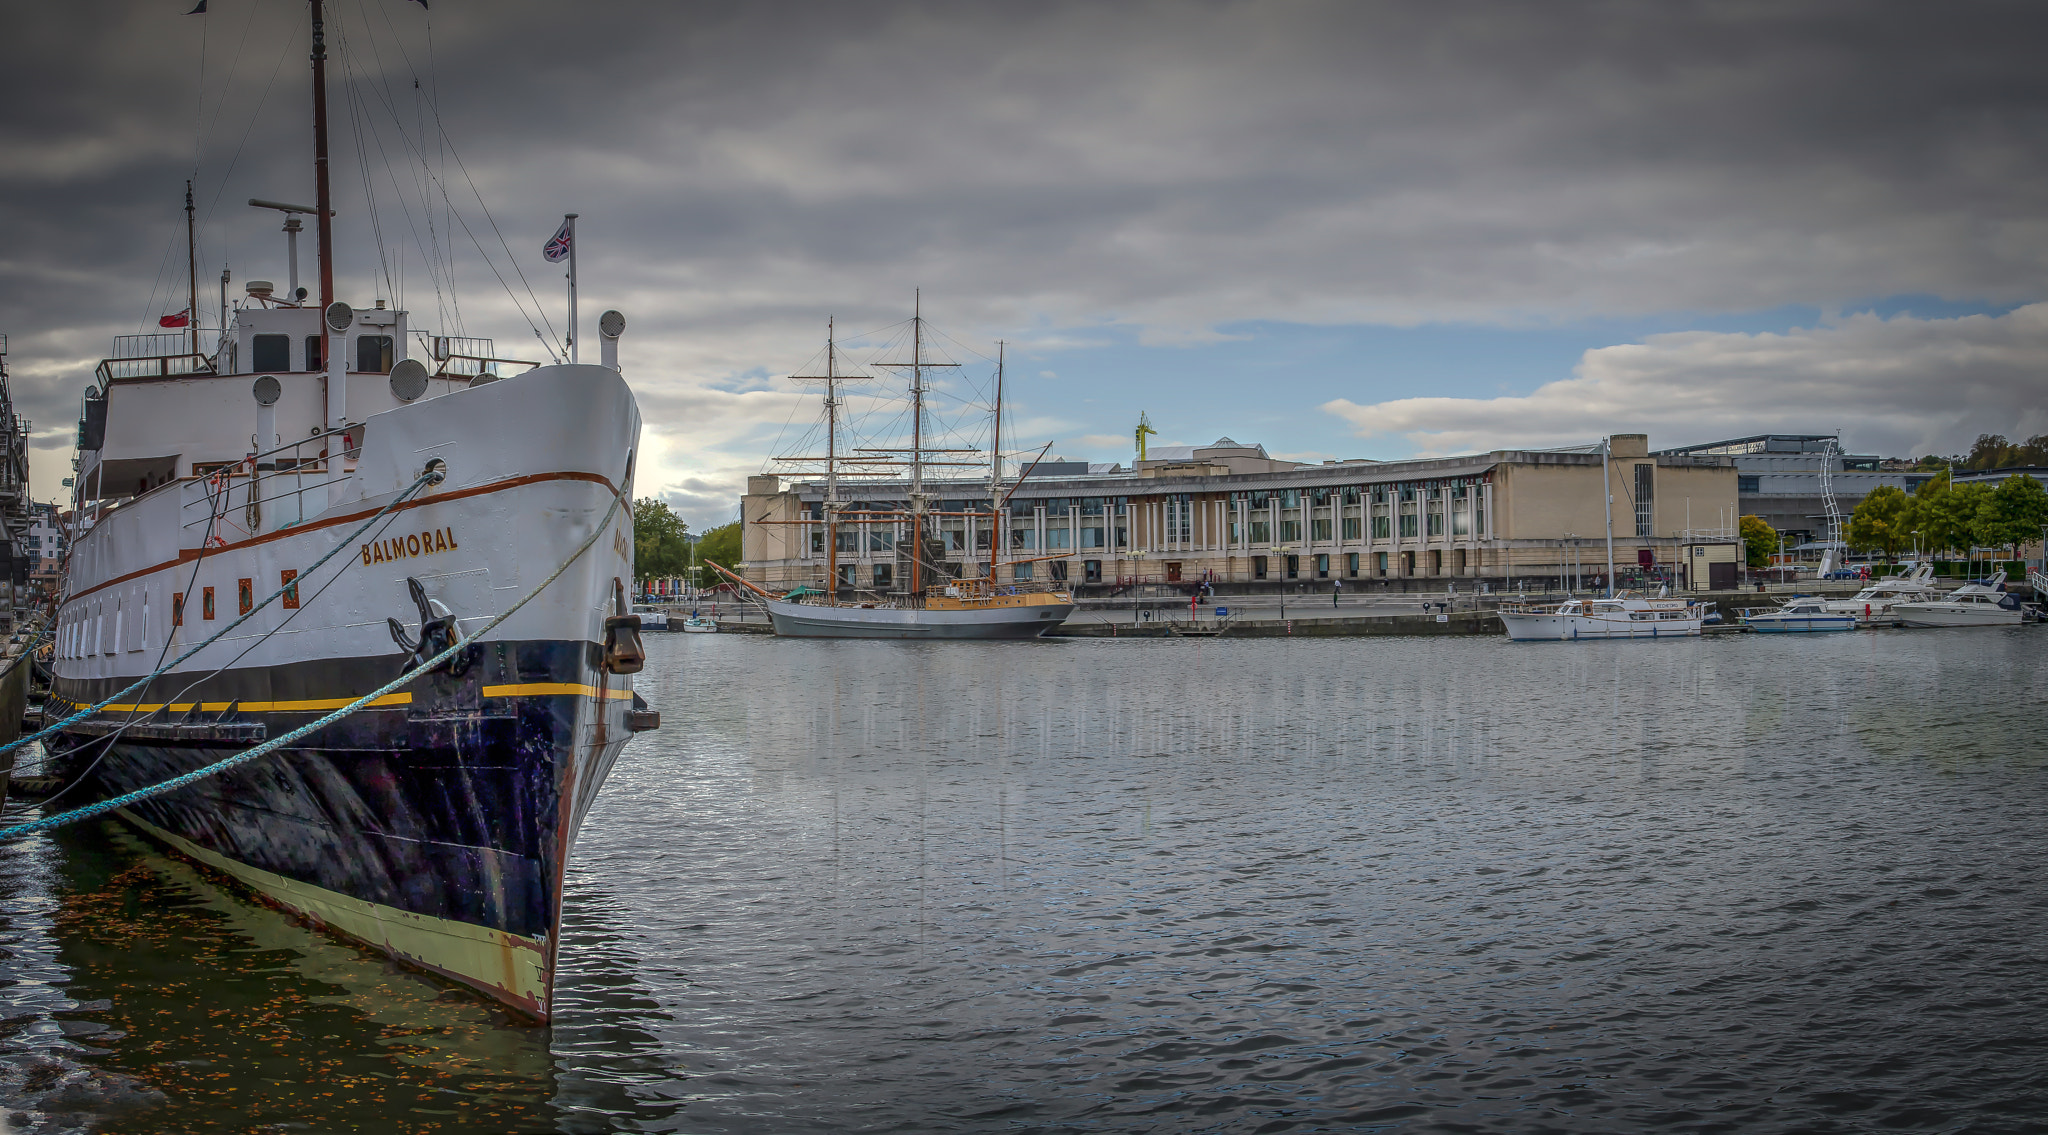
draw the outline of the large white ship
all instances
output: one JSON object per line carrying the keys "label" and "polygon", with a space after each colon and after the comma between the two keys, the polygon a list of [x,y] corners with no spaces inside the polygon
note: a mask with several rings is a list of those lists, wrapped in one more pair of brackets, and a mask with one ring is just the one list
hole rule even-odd
{"label": "large white ship", "polygon": [[[186,335],[138,337],[99,366],[83,414],[73,539],[58,616],[49,717],[88,713],[53,738],[69,806],[154,786],[318,719],[395,679],[528,600],[489,634],[408,684],[273,754],[185,788],[123,806],[118,815],[159,842],[329,929],[475,988],[539,1019],[550,1015],[565,867],[580,824],[631,732],[659,723],[631,690],[640,644],[624,600],[632,579],[631,493],[641,422],[633,394],[614,365],[545,365],[500,379],[484,360],[443,358],[434,372],[412,356],[407,312],[333,303],[319,4],[313,10],[317,199],[319,238],[319,302],[256,282],[211,352]],[[175,661],[246,614],[247,621],[180,662]],[[623,322],[607,313],[608,344]]]}

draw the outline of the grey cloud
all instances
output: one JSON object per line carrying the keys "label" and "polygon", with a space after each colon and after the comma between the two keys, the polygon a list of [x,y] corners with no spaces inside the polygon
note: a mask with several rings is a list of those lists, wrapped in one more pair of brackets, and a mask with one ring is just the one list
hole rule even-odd
{"label": "grey cloud", "polygon": [[[827,312],[863,328],[899,319],[918,285],[964,337],[1077,341],[1108,325],[1152,343],[1202,343],[1233,320],[1532,323],[1669,310],[1733,311],[1911,293],[2011,302],[2039,298],[2048,231],[2042,215],[2048,87],[2037,11],[2009,4],[1340,4],[619,4],[602,7],[438,0],[430,14],[394,0],[336,0],[336,34],[359,77],[357,109],[400,155],[383,99],[410,125],[430,114],[429,94],[551,318],[560,324],[560,279],[535,253],[563,210],[581,211],[585,313],[617,304],[634,320],[626,351],[650,408],[733,390],[799,365]],[[12,11],[10,31],[36,48],[0,77],[0,205],[11,243],[0,259],[0,329],[14,333],[17,396],[37,421],[64,421],[102,338],[183,303],[148,299],[168,246],[179,278],[179,191],[193,164],[196,35],[207,20],[208,114],[220,108],[196,165],[208,207],[202,294],[227,257],[239,278],[282,275],[274,219],[248,216],[242,198],[309,196],[302,5],[216,0],[206,18],[154,0],[124,6],[46,5]],[[370,293],[375,263],[341,65],[333,99],[343,297]],[[458,288],[468,328],[530,353],[533,336],[460,233]],[[406,259],[406,303],[439,330],[442,319],[374,139],[366,138],[387,242]],[[668,451],[669,476],[739,463],[710,438],[703,452]],[[284,63],[226,184],[220,180],[282,51]],[[456,203],[502,260],[474,200]]]}

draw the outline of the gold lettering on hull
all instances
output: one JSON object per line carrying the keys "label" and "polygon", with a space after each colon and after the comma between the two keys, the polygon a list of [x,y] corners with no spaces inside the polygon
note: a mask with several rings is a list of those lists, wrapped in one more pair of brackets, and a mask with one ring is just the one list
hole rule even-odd
{"label": "gold lettering on hull", "polygon": [[361,545],[361,561],[366,566],[459,549],[459,545],[453,535],[451,526],[428,531],[384,538]]}

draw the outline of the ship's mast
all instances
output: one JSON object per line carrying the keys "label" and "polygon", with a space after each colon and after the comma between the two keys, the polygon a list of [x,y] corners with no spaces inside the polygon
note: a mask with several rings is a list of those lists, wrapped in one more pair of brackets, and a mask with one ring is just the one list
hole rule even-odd
{"label": "ship's mast", "polygon": [[823,382],[825,391],[824,400],[827,429],[825,525],[827,544],[828,590],[836,600],[838,589],[836,520],[841,510],[837,478],[837,414],[842,404],[836,393],[839,383],[849,377],[839,375],[836,366],[836,319],[828,319],[827,360],[826,372],[822,375],[793,375],[791,380],[799,382]]}
{"label": "ship's mast", "polygon": [[1002,453],[1001,440],[1001,425],[1004,379],[1004,362],[1006,343],[999,341],[998,369],[994,403],[990,460],[990,548],[989,583],[994,584],[997,574],[997,566],[1003,544],[999,508]]}
{"label": "ship's mast", "polygon": [[[311,59],[312,67],[317,219],[316,225],[320,283],[320,307],[324,311],[334,300],[332,257],[331,199],[328,161],[323,4],[321,0],[310,0],[312,41]],[[323,359],[332,358],[334,333],[322,325],[328,341]]]}
{"label": "ship's mast", "polygon": [[188,224],[188,295],[187,322],[191,355],[199,355],[199,320],[196,308],[196,236],[192,183],[189,178],[187,182],[185,210]]}
{"label": "ship's mast", "polygon": [[921,288],[914,293],[913,354],[911,362],[913,409],[913,441],[910,459],[910,483],[909,500],[912,516],[912,555],[910,561],[909,594],[914,597],[921,593],[920,568],[923,553],[921,524],[925,505],[922,484],[922,429],[924,416],[921,341]]}
{"label": "ship's mast", "polygon": [[827,363],[825,381],[825,403],[828,431],[826,465],[827,495],[825,505],[828,554],[828,589],[836,599],[837,593],[837,562],[836,517],[838,510],[836,435],[838,401],[836,397],[837,378],[835,345],[836,317],[828,317]]}

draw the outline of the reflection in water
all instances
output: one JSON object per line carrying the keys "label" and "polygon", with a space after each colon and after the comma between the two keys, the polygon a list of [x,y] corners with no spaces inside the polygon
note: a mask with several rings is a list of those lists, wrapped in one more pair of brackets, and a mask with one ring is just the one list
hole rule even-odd
{"label": "reflection in water", "polygon": [[2048,976],[2035,961],[2048,884],[2031,861],[2048,808],[2037,716],[2048,633],[2015,629],[1647,643],[1511,644],[1496,640],[1127,641],[904,644],[681,635],[653,640],[640,685],[666,726],[635,740],[598,803],[571,862],[556,1026],[531,1029],[481,1001],[297,926],[106,826],[0,849],[0,929],[6,950],[0,1105],[32,1111],[14,1129],[514,1131],[1141,1130],[2011,1129],[2048,1110],[2038,1015]]}
{"label": "reflection in water", "polygon": [[[526,1025],[491,1004],[303,926],[225,887],[110,823],[66,831],[38,860],[58,865],[42,941],[10,960],[12,1014],[41,1016],[63,1034],[98,1046],[64,1053],[108,1082],[84,1085],[60,1101],[18,1089],[12,1106],[59,1130],[81,1114],[98,1116],[97,1131],[323,1130],[339,1116],[366,1129],[390,1131],[602,1131],[637,1118],[635,1102],[597,1070],[558,1071],[547,1029]],[[627,1054],[652,1042],[635,1024],[640,1004],[606,1004],[614,1053]],[[41,1005],[23,962],[44,968],[63,998]],[[25,929],[40,920],[9,919]]]}

